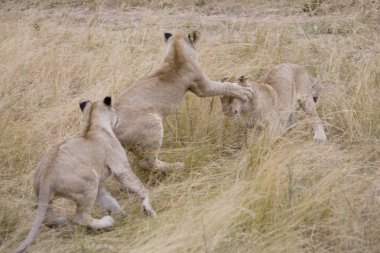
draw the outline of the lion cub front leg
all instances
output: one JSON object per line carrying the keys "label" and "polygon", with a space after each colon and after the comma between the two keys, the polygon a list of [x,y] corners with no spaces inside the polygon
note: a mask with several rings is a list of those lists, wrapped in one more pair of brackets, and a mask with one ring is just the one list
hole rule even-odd
{"label": "lion cub front leg", "polygon": [[236,83],[224,82],[211,81],[206,78],[204,78],[199,81],[191,85],[190,90],[198,96],[201,97],[224,96],[235,97],[240,99],[244,101],[248,101],[252,97],[253,93],[253,89],[249,87],[242,86]]}
{"label": "lion cub front leg", "polygon": [[128,163],[126,163],[126,165],[121,169],[112,170],[113,174],[118,181],[120,182],[123,187],[124,188],[136,194],[142,201],[142,205],[145,213],[149,216],[156,217],[157,215],[153,208],[152,207],[150,201],[149,193],[145,186],[143,184],[131,169]]}
{"label": "lion cub front leg", "polygon": [[320,141],[326,141],[327,137],[324,130],[322,122],[316,110],[316,105],[312,97],[313,96],[309,96],[301,98],[299,102],[302,109],[312,118],[313,122],[313,131],[314,135],[313,136],[313,140]]}

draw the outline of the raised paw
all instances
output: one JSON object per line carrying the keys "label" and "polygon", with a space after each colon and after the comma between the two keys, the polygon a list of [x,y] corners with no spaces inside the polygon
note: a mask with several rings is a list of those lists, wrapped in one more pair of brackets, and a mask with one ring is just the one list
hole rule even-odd
{"label": "raised paw", "polygon": [[250,93],[250,97],[251,99],[254,93],[254,89],[251,87],[246,86],[244,87],[243,88]]}
{"label": "raised paw", "polygon": [[243,101],[247,101],[251,99],[253,95],[253,91],[254,92],[252,88],[250,87],[242,87],[243,91],[242,92]]}
{"label": "raised paw", "polygon": [[237,83],[229,83],[233,88],[233,92],[236,97],[244,101],[247,101],[251,99],[253,95],[253,89],[250,87],[248,87],[242,86]]}

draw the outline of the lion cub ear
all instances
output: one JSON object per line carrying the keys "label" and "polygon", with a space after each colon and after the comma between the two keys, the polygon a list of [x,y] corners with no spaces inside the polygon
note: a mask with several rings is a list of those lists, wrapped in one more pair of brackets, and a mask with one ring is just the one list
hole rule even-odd
{"label": "lion cub ear", "polygon": [[173,34],[171,33],[166,32],[164,33],[165,41],[168,41],[170,37],[172,37]]}
{"label": "lion cub ear", "polygon": [[79,105],[82,112],[83,112],[87,105],[87,104],[91,101],[82,99],[81,101],[80,99]]}
{"label": "lion cub ear", "polygon": [[105,97],[103,101],[105,105],[110,106],[111,106],[112,100],[110,96],[106,96],[108,97]]}
{"label": "lion cub ear", "polygon": [[239,82],[243,84],[244,83],[249,80],[249,77],[247,77],[243,75],[244,76],[240,76],[238,79]]}
{"label": "lion cub ear", "polygon": [[191,43],[194,44],[200,39],[200,34],[201,36],[200,32],[195,30],[188,34],[188,37]]}

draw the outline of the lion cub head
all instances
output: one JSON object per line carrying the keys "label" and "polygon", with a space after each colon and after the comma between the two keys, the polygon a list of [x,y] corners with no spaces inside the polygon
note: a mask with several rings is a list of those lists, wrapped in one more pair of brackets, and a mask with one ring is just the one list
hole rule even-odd
{"label": "lion cub head", "polygon": [[[230,117],[234,117],[239,116],[242,110],[242,106],[246,103],[238,98],[226,96],[222,96],[224,97],[220,97],[222,108],[223,113],[228,116]],[[221,79],[222,82],[226,82],[226,81],[230,82],[234,82],[246,87],[249,86],[249,78],[245,77],[246,76],[242,76],[238,78],[234,77],[226,77]]]}
{"label": "lion cub head", "polygon": [[168,32],[164,33],[164,36],[166,44],[166,50],[167,58],[171,58],[174,62],[179,63],[191,60],[196,60],[195,44],[199,41],[200,37],[200,31],[193,31],[186,35],[178,32],[173,34]]}
{"label": "lion cub head", "polygon": [[114,108],[112,106],[112,101],[111,97],[107,96],[102,101],[92,102],[89,100],[82,99],[79,103],[80,108],[82,112],[82,134],[85,135],[88,133],[93,125],[96,125],[100,127],[105,128],[111,131],[117,126],[118,122],[118,118]]}

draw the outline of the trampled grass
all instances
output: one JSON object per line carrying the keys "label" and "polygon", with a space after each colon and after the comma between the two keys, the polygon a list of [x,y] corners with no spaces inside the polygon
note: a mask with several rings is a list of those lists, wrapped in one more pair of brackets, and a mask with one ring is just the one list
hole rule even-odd
{"label": "trampled grass", "polygon": [[[216,80],[231,74],[242,74],[257,78],[269,68],[279,63],[288,62],[301,64],[326,85],[318,103],[318,110],[327,130],[327,143],[313,143],[310,125],[301,112],[297,117],[301,120],[277,141],[272,143],[252,132],[247,134],[240,124],[222,116],[219,98],[199,98],[189,93],[176,113],[165,120],[165,137],[161,156],[163,160],[186,162],[185,170],[163,174],[132,167],[150,189],[153,205],[160,216],[154,220],[145,216],[136,197],[123,191],[113,179],[108,180],[106,186],[130,214],[127,220],[118,220],[114,228],[104,231],[94,231],[74,226],[55,229],[42,228],[29,252],[242,252],[380,252],[380,57],[379,2],[370,0],[350,1],[316,1],[312,0],[284,1],[201,1],[154,0],[150,1],[85,1],[32,0],[28,1],[4,1],[0,6],[0,252],[12,252],[26,236],[35,214],[35,200],[32,183],[36,165],[47,148],[65,139],[79,134],[80,113],[78,103],[81,98],[96,100],[110,94],[116,96],[136,80],[150,73],[159,66],[164,55],[163,32],[200,30],[203,35],[197,48],[199,63],[210,78]],[[75,206],[69,201],[59,200],[53,205],[57,212],[72,217]],[[101,216],[101,210],[95,209],[96,216]]]}

